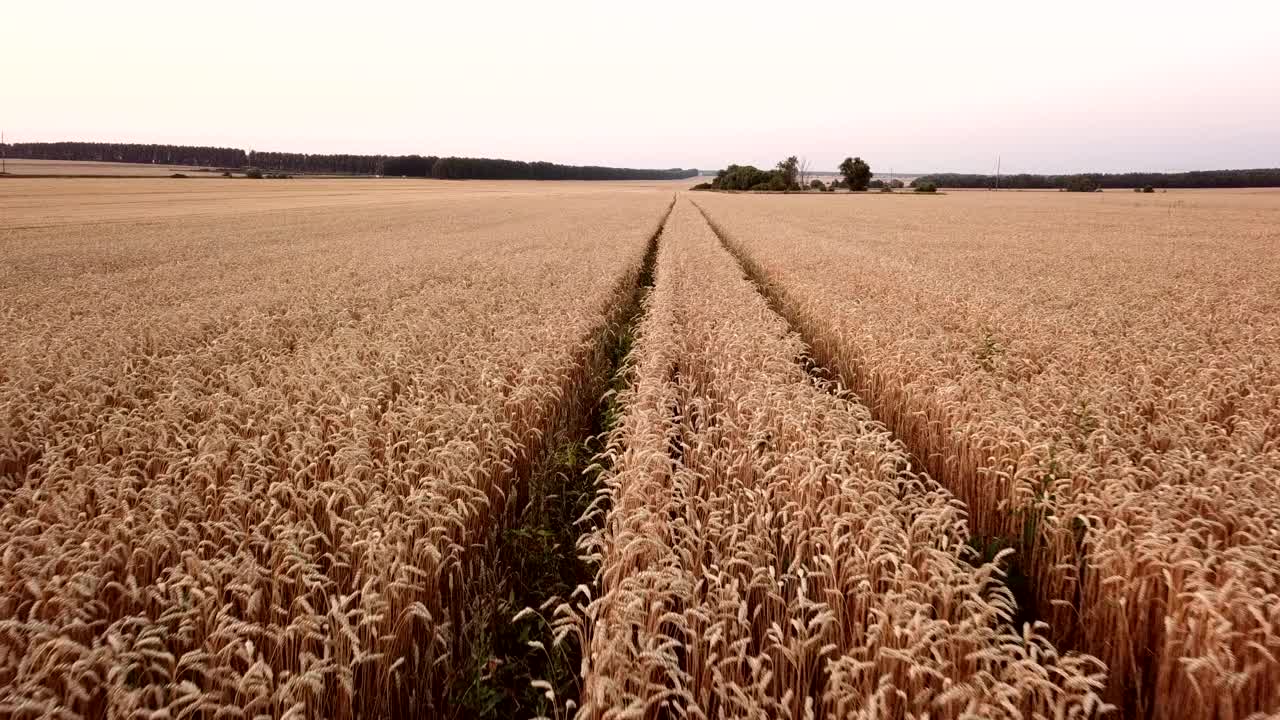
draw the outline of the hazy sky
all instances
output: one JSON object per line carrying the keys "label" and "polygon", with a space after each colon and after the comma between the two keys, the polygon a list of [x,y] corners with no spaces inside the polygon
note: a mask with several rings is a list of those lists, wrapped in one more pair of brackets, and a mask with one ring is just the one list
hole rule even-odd
{"label": "hazy sky", "polygon": [[717,168],[731,162],[770,165],[789,153],[807,156],[815,169],[832,169],[844,155],[862,155],[879,171],[991,171],[999,154],[1006,172],[1280,167],[1280,2],[1115,2],[927,2],[920,0],[813,2],[411,2],[131,2],[6,0],[0,21],[0,123],[11,141],[84,140],[190,143],[288,151],[468,155],[629,166]]}

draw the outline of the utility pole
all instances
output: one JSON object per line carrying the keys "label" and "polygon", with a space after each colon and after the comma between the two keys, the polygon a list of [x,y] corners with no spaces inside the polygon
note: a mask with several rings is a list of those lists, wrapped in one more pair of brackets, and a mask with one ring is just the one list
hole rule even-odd
{"label": "utility pole", "polygon": [[998,191],[1000,187],[1000,176],[1001,162],[1001,158],[998,154],[997,163],[995,185],[995,190]]}
{"label": "utility pole", "polygon": [[0,174],[7,174],[7,146],[4,139],[4,131],[0,129]]}

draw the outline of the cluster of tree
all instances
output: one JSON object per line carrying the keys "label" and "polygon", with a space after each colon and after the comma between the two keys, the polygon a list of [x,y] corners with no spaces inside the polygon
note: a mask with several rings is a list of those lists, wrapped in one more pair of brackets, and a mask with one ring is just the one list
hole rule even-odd
{"label": "cluster of tree", "polygon": [[762,170],[750,165],[739,165],[733,164],[718,172],[710,185],[710,189],[733,191],[761,190],[782,191],[800,189],[789,184],[785,175],[779,170]]}
{"label": "cluster of tree", "polygon": [[[998,176],[998,187],[1002,189],[1060,189],[1082,191],[1150,186],[1154,188],[1222,188],[1245,187],[1280,187],[1280,169],[1261,169],[1193,171],[1180,173],[1150,173],[1140,172],[1107,174],[1095,173],[1052,175],[1020,174]],[[997,177],[992,175],[974,174],[942,173],[922,176],[912,183],[930,182],[940,187],[992,189],[997,187]]]}
{"label": "cluster of tree", "polygon": [[123,143],[65,142],[47,143],[11,143],[4,146],[6,157],[48,160],[114,162],[222,167],[241,167],[247,165],[247,153],[243,150],[232,148],[196,146]]}
{"label": "cluster of tree", "polygon": [[4,145],[8,157],[59,160],[85,160],[230,168],[251,167],[280,174],[287,173],[382,175],[460,179],[615,180],[658,180],[691,178],[698,175],[697,169],[642,169],[563,165],[546,162],[531,162],[478,158],[328,154],[316,154],[246,151],[238,149],[136,144],[60,142],[56,143],[21,143]]}
{"label": "cluster of tree", "polygon": [[751,165],[739,165],[733,164],[717,173],[711,183],[701,183],[693,189],[709,189],[731,191],[793,191],[801,189],[800,178],[801,164],[795,155],[779,162],[773,170],[762,170]]}
{"label": "cluster of tree", "polygon": [[[264,173],[262,169],[254,167],[250,167],[245,170],[245,177],[252,179],[291,179],[293,176],[286,173]],[[232,177],[231,173],[225,171],[222,177]]]}
{"label": "cluster of tree", "polygon": [[883,180],[871,180],[868,186],[870,188],[885,190],[884,189],[892,190],[895,189],[901,189],[905,187],[905,183],[899,179],[892,179],[887,181]]}
{"label": "cluster of tree", "polygon": [[701,183],[693,189],[736,191],[798,191],[804,188],[819,190],[831,190],[837,187],[847,187],[853,190],[866,190],[872,174],[869,165],[860,158],[846,158],[838,168],[843,177],[844,181],[833,181],[829,187],[818,180],[807,181],[807,162],[791,156],[777,164],[773,170],[763,170],[750,165],[732,165],[718,172],[711,183]]}

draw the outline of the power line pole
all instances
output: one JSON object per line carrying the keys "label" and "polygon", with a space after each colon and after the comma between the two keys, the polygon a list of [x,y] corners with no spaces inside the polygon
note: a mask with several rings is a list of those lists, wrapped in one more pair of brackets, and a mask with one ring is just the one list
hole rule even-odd
{"label": "power line pole", "polygon": [[7,174],[7,146],[4,139],[4,131],[0,129],[0,174]]}
{"label": "power line pole", "polygon": [[998,191],[1000,187],[1000,178],[1001,158],[998,154],[997,163],[995,185],[995,190]]}

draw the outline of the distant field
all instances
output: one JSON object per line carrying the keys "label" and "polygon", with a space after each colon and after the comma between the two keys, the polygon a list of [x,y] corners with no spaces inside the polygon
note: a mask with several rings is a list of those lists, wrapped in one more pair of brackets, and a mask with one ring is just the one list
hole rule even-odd
{"label": "distant field", "polygon": [[174,173],[183,173],[194,177],[210,175],[218,177],[219,172],[208,172],[192,166],[175,166],[132,163],[74,161],[26,159],[8,159],[6,163],[7,172],[12,175],[107,176],[139,176],[143,177],[162,176],[167,177]]}
{"label": "distant field", "polygon": [[232,217],[292,210],[327,210],[331,212],[400,205],[411,207],[454,199],[500,198],[595,194],[627,195],[657,191],[670,193],[688,186],[687,181],[616,181],[596,183],[573,181],[448,181],[384,178],[376,181],[339,178],[315,178],[304,181],[224,179],[214,182],[186,183],[168,179],[77,179],[73,182],[49,178],[13,179],[0,183],[0,232],[9,227],[80,225],[127,221],[149,222],[164,218]]}
{"label": "distant field", "polygon": [[0,688],[0,715],[19,717],[618,717],[967,718],[1243,718],[1280,707],[1280,191],[767,195],[684,192],[694,181],[634,182],[78,179],[17,178],[0,181]]}

